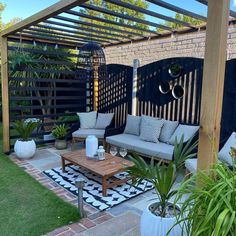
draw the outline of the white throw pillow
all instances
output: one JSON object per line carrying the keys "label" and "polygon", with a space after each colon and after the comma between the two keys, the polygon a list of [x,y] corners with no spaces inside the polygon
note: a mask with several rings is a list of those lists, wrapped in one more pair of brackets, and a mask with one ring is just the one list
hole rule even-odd
{"label": "white throw pillow", "polygon": [[112,118],[113,120],[114,113],[98,113],[97,121],[96,122],[95,129],[104,129],[111,124]]}
{"label": "white throw pillow", "polygon": [[179,123],[178,121],[174,121],[164,120],[164,124],[162,128],[159,140],[162,142],[168,143],[170,139],[177,127],[178,127]]}
{"label": "white throw pillow", "polygon": [[141,118],[140,135],[140,139],[146,141],[157,143],[159,142],[159,138],[161,131],[161,129],[164,123],[164,120],[159,120],[161,119],[146,116],[142,116]]}
{"label": "white throw pillow", "polygon": [[192,138],[196,133],[199,129],[199,126],[183,125],[180,124],[177,128],[174,133],[171,137],[169,141],[170,144],[173,145],[175,144],[175,140],[177,137],[177,142],[179,142],[183,134],[184,136],[184,142],[185,142]]}
{"label": "white throw pillow", "polygon": [[232,159],[229,153],[230,152],[230,148],[232,147],[236,148],[236,133],[234,132],[233,132],[227,141],[224,145],[222,149],[220,150],[219,154],[219,158],[222,162],[223,161],[232,166],[233,162],[232,164]]}
{"label": "white throw pillow", "polygon": [[141,117],[139,116],[128,115],[127,120],[127,122],[125,128],[124,133],[129,134],[131,134],[139,136],[140,132],[140,127]]}
{"label": "white throw pillow", "polygon": [[79,115],[80,123],[80,128],[85,129],[90,129],[95,127],[97,114],[96,110],[91,112],[77,113],[78,117]]}

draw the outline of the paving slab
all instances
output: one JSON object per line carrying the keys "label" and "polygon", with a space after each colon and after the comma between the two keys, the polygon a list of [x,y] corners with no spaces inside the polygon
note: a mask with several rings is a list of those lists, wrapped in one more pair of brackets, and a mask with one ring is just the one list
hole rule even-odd
{"label": "paving slab", "polygon": [[[133,234],[130,234],[134,236],[139,236],[138,232],[136,231],[139,231],[134,229],[139,226],[140,218],[141,217],[136,214],[131,212],[127,212],[127,213],[111,219],[112,220],[107,221],[104,223],[90,229],[82,233],[76,234],[78,236],[120,236],[130,231],[133,233]],[[134,234],[135,232],[138,234]]]}

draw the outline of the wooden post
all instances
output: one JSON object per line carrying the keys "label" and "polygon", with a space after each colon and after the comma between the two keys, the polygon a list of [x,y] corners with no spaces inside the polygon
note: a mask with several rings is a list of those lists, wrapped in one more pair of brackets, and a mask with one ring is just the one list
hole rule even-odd
{"label": "wooden post", "polygon": [[227,38],[229,14],[230,0],[208,0],[208,15],[206,37],[205,58],[204,63],[202,93],[201,107],[200,130],[198,158],[198,170],[207,170],[216,162],[219,145],[220,128],[222,108],[223,93],[224,87],[225,65],[226,58]]}
{"label": "wooden post", "polygon": [[137,72],[139,65],[140,67],[140,61],[138,59],[134,59],[133,62],[133,77],[132,94],[132,115],[137,115],[137,88],[138,84],[137,86],[138,76]]}
{"label": "wooden post", "polygon": [[10,151],[10,143],[9,124],[9,101],[8,82],[8,41],[7,37],[1,37],[1,65],[2,93],[2,113],[3,133],[3,149],[4,153],[6,153]]}

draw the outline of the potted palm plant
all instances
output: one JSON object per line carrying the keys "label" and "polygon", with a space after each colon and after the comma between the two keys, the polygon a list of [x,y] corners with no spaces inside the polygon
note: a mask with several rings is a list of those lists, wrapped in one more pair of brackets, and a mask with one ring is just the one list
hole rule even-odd
{"label": "potted palm plant", "polygon": [[152,235],[159,236],[163,236],[167,234],[169,230],[173,227],[173,228],[169,235],[172,236],[176,236],[181,235],[181,227],[178,225],[176,225],[176,215],[180,215],[180,208],[178,205],[174,205],[170,200],[177,192],[177,190],[173,189],[177,176],[178,170],[182,167],[185,160],[192,157],[197,154],[193,152],[197,146],[197,142],[192,143],[192,140],[189,140],[185,146],[184,143],[184,137],[182,137],[179,143],[175,142],[174,153],[174,160],[167,165],[160,161],[156,165],[153,158],[149,165],[144,159],[137,155],[133,154],[131,158],[135,165],[127,169],[127,171],[133,180],[133,184],[137,184],[145,180],[150,181],[153,185],[157,195],[157,201],[149,205],[143,212],[141,219],[140,227],[142,236],[148,236]]}
{"label": "potted palm plant", "polygon": [[61,150],[66,149],[67,147],[67,140],[66,142],[67,131],[68,129],[65,124],[60,124],[62,125],[58,125],[53,128],[52,133],[52,134],[55,139],[55,145],[56,149]]}
{"label": "potted palm plant", "polygon": [[38,124],[38,122],[31,121],[27,122],[26,122],[22,120],[17,120],[13,125],[14,128],[17,133],[19,134],[20,138],[16,141],[14,146],[14,150],[18,158],[23,159],[27,159],[33,157],[35,153],[36,149],[36,145],[34,140],[30,138],[31,135],[33,131],[37,128]]}
{"label": "potted palm plant", "polygon": [[176,195],[175,204],[180,201],[184,196],[184,201],[181,205],[180,213],[177,217],[177,224],[182,225],[182,231],[190,236],[197,235],[212,236],[210,235],[219,236],[235,235],[236,231],[236,151],[233,147],[231,150],[231,155],[233,159],[233,166],[229,168],[225,163],[217,163],[210,171],[199,171],[188,179],[183,182]]}

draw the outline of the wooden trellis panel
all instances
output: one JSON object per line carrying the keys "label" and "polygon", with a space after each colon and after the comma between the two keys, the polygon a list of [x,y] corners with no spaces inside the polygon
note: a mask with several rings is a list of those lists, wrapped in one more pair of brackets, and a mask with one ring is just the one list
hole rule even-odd
{"label": "wooden trellis panel", "polygon": [[123,65],[112,64],[107,66],[107,79],[99,81],[99,103],[98,110],[101,112],[115,112],[115,126],[119,126],[125,123],[126,119],[128,113],[131,114],[132,92],[132,75],[133,71],[132,67],[127,66]]}
{"label": "wooden trellis panel", "polygon": [[[140,115],[144,114],[171,120],[177,120],[182,123],[189,124],[199,124],[200,104],[201,90],[202,80],[203,60],[195,58],[171,58],[152,63],[139,68],[138,71],[138,91],[137,95],[138,99],[138,109],[137,113]],[[175,99],[172,95],[171,91],[166,94],[162,94],[159,90],[159,85],[162,80],[168,81],[172,87],[177,84],[182,86],[184,89],[184,96],[180,99]],[[182,68],[182,74],[177,78],[173,78],[170,76],[168,71],[171,64],[178,63]]]}
{"label": "wooden trellis panel", "polygon": [[[46,142],[42,139],[44,134],[50,134],[49,130],[43,129],[46,127],[51,126],[56,123],[59,124],[58,119],[62,116],[69,116],[74,115],[78,112],[85,111],[87,106],[92,106],[92,104],[86,104],[86,99],[89,99],[90,95],[87,91],[86,84],[87,82],[82,69],[75,68],[76,62],[66,60],[67,57],[76,60],[77,54],[67,50],[60,45],[59,48],[64,50],[54,50],[55,45],[47,44],[47,50],[43,50],[44,44],[40,46],[39,42],[37,47],[33,47],[32,43],[22,42],[21,51],[23,48],[24,53],[29,53],[34,58],[35,55],[51,55],[50,59],[34,59],[34,63],[39,64],[38,67],[29,67],[30,63],[23,69],[24,73],[21,72],[19,76],[15,75],[13,77],[9,71],[9,94],[10,130],[10,136],[11,148],[18,137],[12,127],[12,124],[15,120],[31,118],[39,118],[43,123],[42,128],[39,133],[33,135],[38,144]],[[9,50],[9,55],[13,52],[19,49],[18,45],[10,43],[8,48]],[[62,69],[55,69],[50,65],[63,65]],[[50,111],[43,114],[42,109],[47,109]],[[44,104],[47,100],[51,100],[51,104]],[[63,56],[64,60],[59,58],[58,55]],[[43,100],[44,105],[38,101]],[[70,121],[62,123],[66,123],[70,124]],[[43,62],[43,67],[40,66]],[[42,76],[36,76],[40,74]]]}

